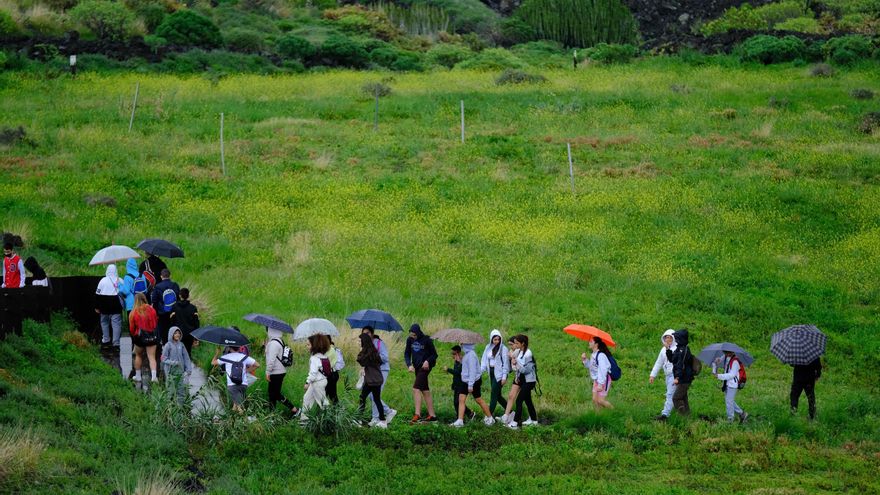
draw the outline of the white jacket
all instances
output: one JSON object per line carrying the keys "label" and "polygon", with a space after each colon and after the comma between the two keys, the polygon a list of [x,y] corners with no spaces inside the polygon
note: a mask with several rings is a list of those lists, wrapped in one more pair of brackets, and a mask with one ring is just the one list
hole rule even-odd
{"label": "white jacket", "polygon": [[507,348],[503,345],[503,338],[498,351],[494,357],[492,357],[492,348],[493,350],[492,340],[496,335],[501,338],[501,333],[497,329],[490,332],[489,343],[484,350],[481,362],[481,373],[487,373],[490,369],[494,369],[495,379],[499,382],[506,379],[511,370],[510,361]]}
{"label": "white jacket", "polygon": [[266,356],[266,373],[270,375],[284,374],[288,370],[281,364],[280,360],[283,350],[282,335],[280,331],[274,330],[269,330],[268,333],[269,340],[266,344],[265,350]]}
{"label": "white jacket", "polygon": [[[595,382],[597,382],[601,385],[604,386],[609,378],[611,366],[608,358],[604,353],[598,352],[594,352],[591,357],[589,363],[589,367],[591,379]],[[586,367],[588,363],[584,363]]]}
{"label": "white jacket", "polygon": [[316,353],[310,357],[309,364],[309,371],[306,379],[306,383],[314,383],[322,380],[326,381],[326,376],[321,372],[322,368],[321,361],[323,359],[327,359],[326,355],[322,353]]}
{"label": "white jacket", "polygon": [[728,389],[732,388],[737,389],[739,388],[738,379],[740,368],[739,358],[735,360],[729,361],[725,360],[724,364],[725,368],[729,366],[728,372],[724,373],[719,373],[717,376],[718,379],[726,382]]}
{"label": "white jacket", "polygon": [[[672,336],[675,331],[670,329],[665,331],[661,337],[661,343],[664,344],[660,351],[649,377],[656,378],[661,368],[663,369],[665,375],[668,376],[673,373],[673,366],[672,362],[668,360],[666,353],[667,349],[663,340],[667,335]],[[674,352],[677,347],[673,337],[672,346],[668,349]]]}

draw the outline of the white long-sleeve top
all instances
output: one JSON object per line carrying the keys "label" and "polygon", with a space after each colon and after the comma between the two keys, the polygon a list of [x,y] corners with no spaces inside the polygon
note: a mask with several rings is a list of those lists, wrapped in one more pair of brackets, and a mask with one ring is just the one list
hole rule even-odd
{"label": "white long-sleeve top", "polygon": [[335,371],[339,371],[345,368],[345,363],[342,352],[339,348],[334,346],[336,355],[336,362],[332,369]]}
{"label": "white long-sleeve top", "polygon": [[511,370],[510,365],[510,361],[507,348],[502,343],[494,358],[492,354],[493,345],[489,344],[484,350],[481,361],[481,373],[488,373],[490,369],[494,370],[495,379],[498,381],[505,379]]}
{"label": "white long-sleeve top", "polygon": [[673,366],[672,362],[668,360],[666,351],[667,351],[666,347],[662,347],[655,362],[649,377],[655,378],[657,377],[662,367],[665,375],[668,376],[673,373]]}
{"label": "white long-sleeve top", "polygon": [[316,353],[311,356],[309,362],[309,371],[306,379],[306,383],[314,383],[322,380],[326,380],[326,376],[321,372],[322,368],[321,361],[323,359],[327,359],[326,355],[322,353]]}
{"label": "white long-sleeve top", "polygon": [[281,355],[283,351],[283,345],[279,339],[271,338],[266,344],[266,373],[269,375],[283,374],[287,372],[287,368],[282,365],[280,361]]}
{"label": "white long-sleeve top", "polygon": [[598,352],[594,352],[589,360],[589,364],[585,362],[584,365],[589,368],[591,378],[594,382],[598,382],[600,385],[604,386],[609,378],[610,370],[611,365],[609,359],[604,353]]}
{"label": "white long-sleeve top", "polygon": [[719,380],[726,381],[727,388],[739,388],[738,380],[740,368],[740,364],[738,359],[727,362],[728,372],[718,374],[717,377]]}

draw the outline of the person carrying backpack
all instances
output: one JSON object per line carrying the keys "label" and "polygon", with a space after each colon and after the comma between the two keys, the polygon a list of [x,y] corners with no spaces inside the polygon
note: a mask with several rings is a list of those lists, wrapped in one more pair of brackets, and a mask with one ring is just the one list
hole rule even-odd
{"label": "person carrying backpack", "polygon": [[326,354],[329,349],[329,338],[325,335],[313,335],[308,338],[307,346],[311,355],[309,362],[309,370],[304,387],[305,393],[303,399],[300,417],[302,422],[306,422],[308,412],[314,407],[324,408],[330,404],[326,394],[326,389],[329,376],[332,372],[332,367]]}
{"label": "person carrying backpack", "polygon": [[197,307],[189,302],[190,292],[188,288],[181,288],[179,292],[179,299],[174,305],[172,309],[171,318],[172,325],[179,327],[182,333],[182,342],[190,354],[195,341],[191,334],[195,330],[201,326]]}
{"label": "person carrying backpack", "polygon": [[739,422],[744,423],[750,415],[735,402],[735,398],[738,391],[745,383],[745,369],[736,354],[729,351],[724,351],[725,358],[722,363],[722,369],[726,369],[726,373],[716,373],[716,363],[713,363],[713,373],[718,379],[723,381],[722,390],[725,394],[725,401],[727,417],[728,422],[733,422],[735,415],[739,417]]}
{"label": "person carrying backpack", "polygon": [[327,395],[331,403],[336,404],[339,402],[337,390],[337,386],[340,376],[339,371],[343,369],[345,365],[344,359],[341,350],[336,346],[330,337],[328,337],[329,343],[329,348],[327,354],[328,359],[330,360],[332,372],[328,378]]}
{"label": "person carrying backpack", "polygon": [[167,269],[167,265],[157,256],[151,253],[144,251],[147,256],[138,267],[138,270],[145,279],[148,285],[147,290],[151,291],[154,286],[160,281],[160,275],[163,270]]}
{"label": "person carrying backpack", "polygon": [[613,405],[607,400],[607,396],[610,390],[612,382],[612,373],[611,354],[606,344],[598,337],[594,337],[588,342],[592,353],[588,360],[585,352],[581,357],[583,363],[589,370],[590,376],[593,382],[592,391],[592,401],[597,411],[604,408],[609,409],[613,409]]}
{"label": "person carrying backpack", "polygon": [[266,369],[267,386],[269,407],[272,412],[275,408],[278,401],[295,415],[299,413],[299,409],[294,406],[282,393],[282,385],[287,372],[288,367],[293,364],[293,357],[290,348],[283,343],[283,334],[278,330],[267,328],[267,341],[265,351],[267,364]]}
{"label": "person carrying backpack", "polygon": [[475,351],[475,344],[462,343],[463,352],[461,378],[462,384],[457,391],[459,399],[458,418],[451,426],[456,427],[460,427],[464,426],[464,419],[466,400],[468,395],[472,395],[484,414],[484,422],[487,426],[495,424],[495,420],[487,404],[481,395],[482,377],[482,372],[479,359]]}
{"label": "person carrying backpack", "polygon": [[[512,347],[516,351],[514,356],[511,360],[511,365],[518,371],[514,383],[519,389],[516,399],[514,417],[507,426],[512,429],[517,429],[522,426],[538,424],[537,416],[531,395],[537,383],[537,374],[536,365],[531,351],[529,347],[529,340],[526,335],[517,334],[512,342]],[[528,409],[529,420],[522,421],[522,408],[523,404]]]}
{"label": "person carrying backpack", "polygon": [[382,364],[381,358],[373,343],[372,339],[369,334],[361,333],[360,337],[361,349],[357,357],[357,361],[363,368],[363,384],[360,394],[358,411],[362,415],[365,409],[366,398],[371,395],[379,415],[378,421],[370,421],[369,426],[374,426],[380,428],[387,428],[386,416],[381,401],[381,387],[384,379],[380,368]]}
{"label": "person carrying backpack", "polygon": [[671,348],[666,350],[667,359],[672,362],[673,368],[673,382],[676,387],[672,397],[673,403],[673,408],[680,414],[686,416],[690,414],[690,410],[688,396],[688,390],[695,376],[693,367],[694,357],[688,346],[689,336],[688,331],[683,329],[673,333],[676,345],[673,351]]}
{"label": "person carrying backpack", "polygon": [[133,258],[129,258],[126,262],[126,272],[119,287],[119,293],[124,299],[125,310],[129,312],[133,309],[135,297],[135,286],[136,282],[140,276],[137,266],[137,261]]}
{"label": "person carrying backpack", "polygon": [[221,358],[220,353],[220,347],[217,347],[212,361],[212,365],[221,367],[226,375],[227,381],[227,388],[232,404],[232,409],[236,412],[242,413],[244,409],[243,405],[247,394],[247,388],[252,381],[248,377],[259,367],[259,363],[249,356],[230,347],[225,348],[225,352]]}
{"label": "person carrying backpack", "polygon": [[187,392],[188,380],[193,368],[189,354],[181,341],[182,333],[179,328],[174,326],[169,329],[168,341],[163,347],[161,358],[166,381],[166,389],[173,400],[176,396],[177,403],[183,405]]}
{"label": "person carrying backpack", "polygon": [[166,268],[161,271],[161,281],[155,285],[152,291],[151,303],[156,311],[158,318],[158,325],[157,330],[162,338],[166,338],[166,334],[171,325],[171,317],[174,307],[178,300],[180,289],[177,283],[171,280],[171,272]]}
{"label": "person carrying backpack", "polygon": [[655,419],[659,421],[663,421],[667,420],[672,411],[673,405],[672,398],[676,388],[674,381],[673,368],[672,362],[668,359],[666,350],[674,350],[676,346],[674,336],[675,330],[669,329],[662,334],[661,339],[662,346],[649,377],[649,383],[653,384],[661,369],[663,370],[666,384],[666,390],[664,406],[660,414]]}

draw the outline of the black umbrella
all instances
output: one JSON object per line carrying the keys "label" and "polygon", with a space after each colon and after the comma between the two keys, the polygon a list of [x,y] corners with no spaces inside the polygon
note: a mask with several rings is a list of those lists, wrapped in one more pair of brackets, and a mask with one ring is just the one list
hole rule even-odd
{"label": "black umbrella", "polygon": [[807,365],[824,354],[825,350],[827,337],[816,327],[812,325],[795,325],[775,333],[771,339],[770,352],[783,363],[791,365]]}
{"label": "black umbrella", "polygon": [[256,313],[251,313],[243,317],[244,320],[256,323],[265,327],[283,332],[284,333],[293,333],[294,331],[291,325],[278,318],[271,315]]}
{"label": "black umbrella", "polygon": [[402,326],[393,316],[386,312],[376,309],[367,309],[358,311],[345,318],[352,328],[363,328],[370,325],[375,330],[398,331],[403,331]]}
{"label": "black umbrella", "polygon": [[210,326],[204,326],[192,332],[192,337],[201,341],[224,346],[241,346],[249,344],[249,340],[241,333],[233,329],[224,327]]}
{"label": "black umbrella", "polygon": [[149,238],[141,241],[136,247],[148,253],[159,257],[172,258],[184,258],[184,251],[178,246],[166,240],[154,238]]}

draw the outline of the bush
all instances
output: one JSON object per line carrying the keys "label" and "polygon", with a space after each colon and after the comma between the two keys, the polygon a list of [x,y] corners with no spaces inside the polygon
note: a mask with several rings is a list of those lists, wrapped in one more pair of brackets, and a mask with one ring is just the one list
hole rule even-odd
{"label": "bush", "polygon": [[380,82],[369,82],[362,85],[361,89],[363,93],[371,97],[379,96],[380,97],[384,97],[390,95],[392,92],[392,88],[389,86]]}
{"label": "bush", "polygon": [[519,58],[528,64],[535,67],[567,67],[571,66],[573,58],[572,51],[564,49],[562,45],[558,42],[547,40],[534,41],[517,45],[510,47],[510,51]]}
{"label": "bush", "polygon": [[130,29],[134,19],[133,15],[122,3],[112,2],[105,0],[85,0],[70,10],[70,15],[73,20],[90,30],[96,37],[102,40],[121,40]]}
{"label": "bush", "polygon": [[[501,16],[479,0],[428,0],[430,5],[442,9],[449,17],[449,32],[466,33],[487,39],[493,39],[498,33]],[[418,2],[403,0],[401,4],[415,4]]]}
{"label": "bush", "polygon": [[15,37],[21,32],[18,25],[9,13],[4,10],[0,10],[0,39]]}
{"label": "bush", "polygon": [[24,13],[22,17],[22,23],[24,27],[33,33],[49,36],[60,36],[72,28],[67,16],[56,12],[40,4],[35,4]]}
{"label": "bush", "polygon": [[502,21],[500,25],[500,37],[499,41],[502,46],[509,46],[529,42],[537,39],[537,33],[534,27],[517,17],[511,17]]}
{"label": "bush", "polygon": [[519,84],[533,84],[545,82],[547,80],[543,75],[537,74],[530,74],[521,70],[511,69],[506,69],[496,78],[495,83],[496,85]]}
{"label": "bush", "polygon": [[264,39],[262,34],[252,30],[240,28],[235,28],[228,31],[224,37],[227,48],[238,52],[251,53],[258,53],[262,51],[264,47]]}
{"label": "bush", "polygon": [[502,49],[486,49],[474,57],[456,64],[455,68],[460,69],[493,70],[501,70],[509,68],[514,69],[525,69],[528,65],[517,57],[506,50]]}
{"label": "bush", "polygon": [[851,65],[863,60],[870,58],[874,50],[873,44],[868,37],[861,35],[850,35],[842,37],[834,38],[829,40],[824,44],[823,49],[829,61],[839,65]]}
{"label": "bush", "polygon": [[810,75],[814,77],[830,77],[834,75],[834,68],[827,64],[822,63],[814,65],[810,69]]}
{"label": "bush", "polygon": [[585,51],[586,58],[607,64],[614,63],[628,63],[637,55],[638,51],[635,46],[627,44],[613,44],[599,43]]}
{"label": "bush", "polygon": [[859,88],[851,91],[851,96],[856,99],[861,100],[869,100],[874,98],[875,94],[873,90],[863,88]]}
{"label": "bush", "polygon": [[283,58],[304,61],[309,59],[315,55],[316,49],[309,41],[304,38],[291,34],[286,34],[277,41],[276,48],[278,52]]}
{"label": "bush", "polygon": [[243,73],[272,74],[279,70],[264,57],[258,55],[246,54],[217,50],[209,52],[197,49],[182,53],[171,53],[154,67],[161,72],[184,73],[203,73],[209,71],[226,74]]}
{"label": "bush", "polygon": [[5,52],[1,51],[0,52],[0,69],[4,68],[8,60],[8,58]]}
{"label": "bush", "polygon": [[391,65],[390,68],[395,71],[407,72],[418,71],[423,71],[424,67],[421,56],[418,53],[410,51],[400,51],[397,58]]}
{"label": "bush", "polygon": [[846,15],[840,18],[835,24],[837,29],[841,31],[855,33],[870,35],[875,35],[880,34],[880,19],[877,14],[854,13]]}
{"label": "bush", "polygon": [[342,66],[356,68],[362,68],[366,66],[369,59],[368,53],[361,44],[343,35],[332,35],[321,45],[320,54],[322,60],[326,65],[337,66]]}
{"label": "bush", "polygon": [[473,51],[466,47],[453,44],[438,44],[431,48],[426,55],[426,59],[429,64],[443,66],[448,68],[452,68],[457,64],[471,58],[475,55]]}
{"label": "bush", "polygon": [[167,11],[162,5],[156,4],[146,4],[136,11],[139,16],[143,19],[145,27],[149,33],[153,33],[163,21],[167,15]]}
{"label": "bush", "polygon": [[166,17],[154,34],[165,39],[172,44],[190,47],[212,48],[221,46],[222,40],[219,28],[209,19],[191,10],[180,10]]}
{"label": "bush", "polygon": [[774,29],[781,31],[787,31],[804,33],[815,34],[822,32],[822,27],[816,19],[809,17],[801,17],[797,18],[792,18],[775,25]]}
{"label": "bush", "polygon": [[747,4],[737,7],[733,7],[727,10],[718,18],[705,24],[700,28],[700,32],[706,36],[725,33],[731,30],[749,30],[756,31],[769,29],[784,21],[805,16],[809,13],[806,9],[804,3],[800,1],[787,0],[782,2],[768,4],[757,8]]}
{"label": "bush", "polygon": [[876,112],[870,112],[864,115],[858,129],[862,132],[869,134],[874,132],[880,128],[880,111]]}
{"label": "bush", "polygon": [[336,26],[341,30],[357,34],[365,34],[385,40],[392,40],[398,37],[401,33],[390,21],[387,15],[383,12],[369,9],[360,5],[353,5],[334,9],[325,10],[322,15],[324,19],[335,21]]}
{"label": "bush", "polygon": [[787,36],[780,38],[768,35],[757,35],[749,38],[740,45],[737,50],[742,61],[751,62],[759,62],[765,64],[788,62],[798,59],[802,59],[807,51],[804,42],[795,36]]}

